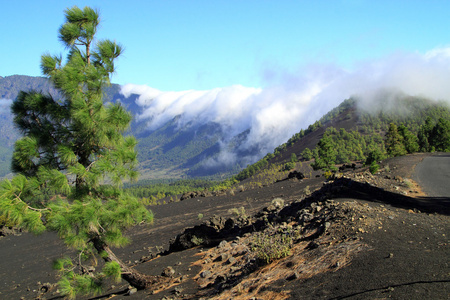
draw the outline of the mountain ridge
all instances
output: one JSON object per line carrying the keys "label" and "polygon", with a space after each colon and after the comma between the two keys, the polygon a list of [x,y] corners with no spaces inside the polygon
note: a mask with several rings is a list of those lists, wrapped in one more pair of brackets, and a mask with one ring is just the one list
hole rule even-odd
{"label": "mountain ridge", "polygon": [[[263,157],[261,145],[257,144],[242,146],[251,134],[251,127],[232,135],[226,131],[226,127],[212,121],[208,123],[196,122],[179,122],[183,115],[178,115],[156,128],[150,129],[148,125],[151,120],[143,118],[144,108],[139,103],[141,95],[131,94],[127,97],[121,93],[121,85],[111,84],[105,91],[105,101],[120,102],[135,117],[128,132],[138,139],[138,158],[140,162],[138,169],[142,179],[177,178],[188,178],[210,176],[221,178],[248,171],[248,168],[257,169],[267,161],[271,164],[282,164],[290,161],[295,153],[296,159],[304,159],[302,153],[305,149],[314,150],[329,127],[355,132],[363,136],[376,135],[378,140],[383,139],[390,122],[405,123],[410,130],[416,134],[419,127],[423,124],[428,113],[436,120],[443,116],[450,121],[448,105],[423,98],[409,96],[397,93],[387,94],[371,107],[363,104],[356,98],[347,99],[307,128],[301,129],[285,142]],[[4,105],[0,107],[0,123],[1,127],[0,148],[0,176],[4,176],[9,165],[14,142],[20,136],[13,126],[12,117],[6,108],[12,99],[6,100],[6,96],[14,99],[19,91],[35,89],[50,93],[53,97],[58,97],[58,92],[48,83],[47,78],[19,75],[0,77],[0,97]],[[441,112],[432,107],[443,107]],[[364,152],[361,159],[369,154]],[[391,111],[383,110],[390,107]]]}
{"label": "mountain ridge", "polygon": [[[127,134],[133,134],[138,140],[138,158],[140,162],[139,169],[142,179],[192,177],[235,173],[241,169],[238,163],[231,166],[218,165],[214,167],[206,167],[203,162],[211,160],[220,153],[221,147],[219,140],[223,140],[224,132],[216,123],[212,122],[205,124],[187,124],[181,128],[176,122],[180,115],[169,121],[160,127],[152,130],[148,128],[148,120],[143,120],[138,117],[142,112],[142,108],[137,103],[139,95],[132,94],[126,98],[121,92],[121,86],[117,84],[112,84],[104,90],[106,102],[120,102],[134,116],[133,121]],[[13,117],[9,111],[10,101],[14,100],[20,91],[26,91],[35,90],[47,93],[54,97],[59,97],[58,91],[54,89],[45,77],[37,77],[22,75],[13,75],[0,78],[0,105],[0,126],[2,133],[0,140],[0,177],[8,174],[14,142],[20,137],[20,133],[13,127]],[[239,133],[238,136],[231,139],[229,147],[233,147],[232,143],[236,143],[235,147],[239,147]]]}

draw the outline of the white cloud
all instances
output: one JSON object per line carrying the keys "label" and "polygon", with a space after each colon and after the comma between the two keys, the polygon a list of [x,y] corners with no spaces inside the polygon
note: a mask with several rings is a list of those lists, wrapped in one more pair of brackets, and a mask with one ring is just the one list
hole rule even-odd
{"label": "white cloud", "polygon": [[[361,99],[364,108],[376,107],[378,99],[387,95],[386,90],[416,96],[425,96],[433,99],[450,101],[450,48],[438,48],[423,55],[415,53],[397,53],[377,60],[361,62],[352,70],[346,70],[333,65],[311,65],[301,68],[294,72],[284,70],[266,69],[263,74],[268,86],[264,88],[243,87],[239,85],[203,91],[192,90],[175,92],[163,92],[147,86],[129,84],[122,87],[122,93],[126,96],[138,94],[137,104],[142,107],[142,112],[137,119],[147,121],[150,129],[155,129],[180,114],[179,127],[191,122],[199,124],[215,122],[221,125],[229,135],[222,141],[224,146],[231,137],[244,131],[250,129],[247,139],[241,146],[241,151],[258,145],[260,151],[259,158],[286,141],[295,133],[313,123],[330,110],[349,97],[356,96]],[[236,158],[235,153],[228,153],[226,145],[218,159],[225,163],[232,163]],[[247,158],[254,161],[255,157]]]}
{"label": "white cloud", "polygon": [[0,99],[0,113],[10,113],[10,107],[12,103],[12,100],[8,99]]}

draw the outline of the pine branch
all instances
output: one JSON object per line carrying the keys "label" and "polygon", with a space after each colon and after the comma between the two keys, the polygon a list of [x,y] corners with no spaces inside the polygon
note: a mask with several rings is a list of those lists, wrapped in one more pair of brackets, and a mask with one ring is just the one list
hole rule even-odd
{"label": "pine branch", "polygon": [[30,210],[39,212],[46,211],[51,211],[51,208],[48,207],[39,209],[40,208],[35,208],[30,206],[24,201],[20,198],[20,197],[22,193],[21,191],[19,194],[20,195],[14,194],[16,200],[25,205],[27,209],[31,209]]}

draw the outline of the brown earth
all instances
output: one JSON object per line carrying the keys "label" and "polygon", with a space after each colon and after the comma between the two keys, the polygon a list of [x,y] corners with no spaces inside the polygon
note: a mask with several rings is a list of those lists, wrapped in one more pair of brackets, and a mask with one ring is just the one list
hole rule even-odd
{"label": "brown earth", "polygon": [[[426,155],[410,155],[384,161],[378,174],[372,175],[364,168],[348,169],[328,182],[312,173],[306,172],[308,178],[283,180],[257,188],[239,187],[233,195],[191,198],[182,201],[150,207],[155,215],[154,225],[139,225],[128,232],[133,241],[131,245],[116,251],[123,260],[140,271],[150,275],[166,274],[168,283],[162,283],[151,290],[133,291],[124,283],[117,284],[95,299],[385,299],[447,299],[450,294],[449,198],[436,198],[426,196],[414,180],[414,168]],[[26,233],[0,237],[0,299],[62,299],[54,284],[57,280],[55,272],[51,270],[51,261],[64,255],[71,254],[52,233],[36,237]],[[264,254],[283,249],[287,243],[290,247],[285,252],[290,255],[267,264],[263,260]]]}

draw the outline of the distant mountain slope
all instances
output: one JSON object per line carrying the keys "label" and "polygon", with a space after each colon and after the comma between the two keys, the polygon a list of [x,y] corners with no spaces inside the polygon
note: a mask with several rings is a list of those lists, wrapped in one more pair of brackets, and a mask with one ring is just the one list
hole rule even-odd
{"label": "distant mountain slope", "polygon": [[[138,141],[138,151],[140,166],[141,178],[152,178],[213,175],[219,173],[239,171],[240,166],[235,164],[210,166],[204,163],[219,154],[220,148],[219,141],[223,139],[224,132],[218,125],[212,122],[202,125],[188,124],[180,128],[176,123],[177,117],[167,122],[157,129],[149,130],[147,124],[148,120],[140,120],[138,117],[143,108],[136,104],[138,96],[133,94],[127,97],[120,93],[121,87],[117,84],[113,84],[105,90],[105,101],[121,102],[135,117],[130,129],[129,133],[137,137]],[[21,136],[13,127],[13,117],[10,112],[9,107],[11,101],[15,99],[20,91],[35,90],[50,94],[55,97],[59,96],[57,91],[49,83],[46,78],[17,75],[0,77],[0,177],[8,173],[14,142]],[[230,147],[238,147],[241,137],[245,132],[230,140]]]}
{"label": "distant mountain slope", "polygon": [[[126,97],[122,94],[120,85],[113,84],[105,90],[105,101],[120,102],[135,116],[129,132],[138,139],[139,169],[143,179],[195,177],[203,176],[236,174],[245,167],[252,164],[263,156],[262,149],[266,149],[267,145],[249,144],[248,137],[251,133],[251,128],[247,128],[240,132],[230,134],[225,127],[213,122],[178,122],[184,115],[179,115],[154,128],[149,128],[150,119],[141,117],[144,111],[139,95],[131,94]],[[313,150],[329,127],[342,128],[348,131],[354,130],[363,135],[376,134],[383,137],[390,122],[403,123],[413,132],[417,133],[418,128],[425,120],[427,115],[436,120],[443,116],[450,120],[448,105],[421,98],[397,94],[388,94],[383,100],[361,108],[357,99],[348,99],[306,129],[292,128],[299,131],[262,160],[271,164],[277,164],[289,161],[294,153],[300,159],[305,147]],[[0,78],[0,177],[8,173],[14,141],[20,136],[13,126],[9,105],[21,90],[39,90],[58,98],[58,93],[45,78],[16,75]]]}

